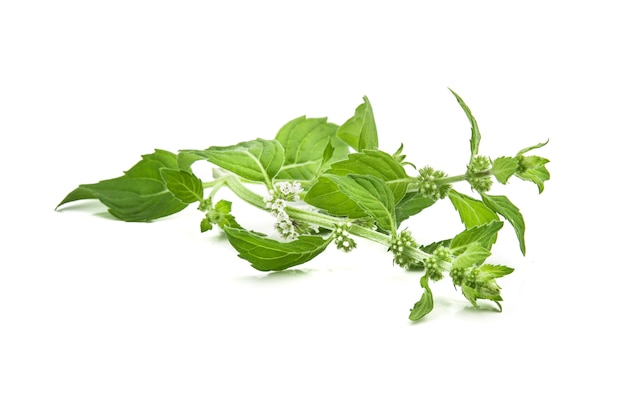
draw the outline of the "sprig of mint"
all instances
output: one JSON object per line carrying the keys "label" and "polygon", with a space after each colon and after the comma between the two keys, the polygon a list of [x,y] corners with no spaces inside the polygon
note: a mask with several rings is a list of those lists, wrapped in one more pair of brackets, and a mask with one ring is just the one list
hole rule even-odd
{"label": "sprig of mint", "polygon": [[[300,117],[286,123],[273,139],[256,139],[227,146],[212,146],[202,150],[181,150],[175,153],[160,149],[146,156],[119,177],[77,187],[58,204],[57,208],[78,200],[96,199],[106,205],[111,214],[123,221],[149,221],[177,213],[193,203],[203,215],[200,221],[201,233],[218,227],[241,257],[259,271],[279,271],[309,262],[332,244],[345,253],[356,248],[356,236],[386,247],[398,267],[424,272],[419,282],[423,293],[411,310],[409,319],[420,320],[434,308],[433,293],[428,283],[448,278],[475,308],[484,300],[494,302],[501,311],[502,297],[498,279],[513,272],[513,268],[487,263],[500,230],[508,222],[516,234],[522,254],[526,253],[525,224],[521,211],[505,196],[489,194],[493,183],[507,184],[513,177],[536,184],[540,194],[550,176],[546,166],[549,160],[529,153],[546,145],[547,141],[523,149],[513,156],[488,157],[480,154],[481,133],[471,110],[458,94],[450,90],[468,118],[471,128],[469,160],[463,173],[451,176],[428,165],[418,169],[402,155],[403,145],[394,154],[378,149],[378,136],[372,106],[367,96],[356,109],[354,115],[341,125],[331,123],[325,118]],[[451,238],[440,238],[428,244],[418,244],[406,226],[411,217],[448,198],[466,228]],[[274,227],[265,233],[248,230],[235,219],[231,202],[217,198],[223,188],[228,188],[241,199],[275,217]],[[204,180],[195,175],[191,166],[199,161],[214,165],[212,178]],[[461,193],[452,186],[463,181],[469,183],[472,193]]]}

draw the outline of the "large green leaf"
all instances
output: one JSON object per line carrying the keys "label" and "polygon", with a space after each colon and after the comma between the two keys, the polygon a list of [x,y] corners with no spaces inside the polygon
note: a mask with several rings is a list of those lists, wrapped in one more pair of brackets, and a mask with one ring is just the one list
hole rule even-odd
{"label": "large green leaf", "polygon": [[333,215],[352,218],[362,218],[368,215],[353,199],[340,190],[336,181],[332,179],[333,175],[323,175],[318,178],[316,182],[309,190],[304,197],[304,201],[311,205],[324,210]]}
{"label": "large green leaf", "polygon": [[396,225],[395,218],[395,202],[393,194],[385,182],[375,176],[365,175],[348,174],[344,176],[328,175],[343,193],[359,205],[359,207],[375,220],[379,227],[387,231],[395,230]]}
{"label": "large green leaf", "polygon": [[398,225],[405,220],[414,215],[415,215],[434,204],[436,202],[432,198],[423,196],[417,192],[408,192],[396,205],[395,209],[396,217],[396,221]]}
{"label": "large green leaf", "polygon": [[389,231],[395,228],[395,200],[391,191],[384,181],[374,176],[350,174],[344,176],[324,174],[306,195],[305,201],[334,215],[358,218],[369,216],[375,220],[380,228]]}
{"label": "large green leaf", "polygon": [[306,262],[312,259],[321,253],[333,239],[325,239],[319,236],[299,236],[296,240],[288,242],[280,242],[240,228],[224,226],[224,230],[230,243],[239,253],[239,257],[249,261],[254,268],[261,271],[280,271]]}
{"label": "large green leaf", "polygon": [[378,149],[378,135],[371,104],[366,96],[363,97],[364,102],[356,108],[354,116],[347,120],[344,124],[340,126],[337,132],[337,136],[357,151],[361,151],[367,149]]}
{"label": "large green leaf", "polygon": [[524,237],[525,231],[525,223],[522,215],[520,211],[506,196],[498,195],[488,195],[483,193],[481,194],[484,204],[497,213],[503,216],[513,227],[519,242],[520,249],[523,255],[526,250]]}
{"label": "large green leaf", "polygon": [[[281,169],[276,177],[281,179],[304,180],[310,180],[319,174],[324,164],[346,158],[349,150],[348,145],[336,137],[338,126],[328,122],[326,118],[307,118],[303,116],[290,121],[281,128],[275,137],[282,145],[285,151],[285,158]],[[333,153],[328,154],[330,144]]]}
{"label": "large green leaf", "polygon": [[97,199],[108,207],[110,213],[120,219],[126,221],[148,221],[176,213],[185,208],[187,204],[179,200],[167,189],[160,172],[162,168],[178,168],[176,154],[163,150],[156,150],[153,154],[142,155],[142,160],[137,163],[122,176],[92,184],[83,184],[66,196],[57,207],[73,201],[87,199]]}
{"label": "large green leaf", "polygon": [[406,178],[408,177],[402,164],[387,153],[379,150],[365,150],[362,152],[349,154],[347,159],[333,163],[327,173],[344,176],[350,174],[369,175],[377,177],[386,182],[393,194],[396,203],[402,199],[406,192],[407,185]]}
{"label": "large green leaf", "polygon": [[488,207],[481,201],[451,189],[448,196],[453,205],[458,212],[462,221],[467,228],[470,228],[474,226],[484,224],[494,220],[499,220],[497,214]]}
{"label": "large green leaf", "polygon": [[230,171],[246,179],[257,182],[263,182],[270,186],[273,178],[277,175],[283,165],[285,153],[281,143],[277,140],[256,139],[251,141],[243,142],[230,146],[212,146],[205,150],[183,150],[179,152],[178,161],[181,168],[189,167],[194,162],[198,160],[206,160],[220,167]]}
{"label": "large green leaf", "polygon": [[478,154],[481,137],[477,122],[472,113],[470,109],[463,100],[460,96],[451,89],[449,89],[455,97],[461,107],[465,113],[471,125],[471,135],[470,144],[471,154],[471,158],[474,158]]}

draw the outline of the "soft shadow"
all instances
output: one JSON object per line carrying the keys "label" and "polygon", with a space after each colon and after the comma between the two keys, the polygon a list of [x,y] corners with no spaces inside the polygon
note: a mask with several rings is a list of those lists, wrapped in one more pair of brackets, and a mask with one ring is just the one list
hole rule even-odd
{"label": "soft shadow", "polygon": [[471,305],[471,304],[466,306],[461,310],[459,310],[459,312],[468,313],[501,313],[501,310],[495,304],[491,303],[479,303],[477,308]]}
{"label": "soft shadow", "polygon": [[306,277],[313,271],[306,269],[308,270],[298,269],[289,269],[281,271],[271,271],[264,275],[256,276],[246,276],[239,278],[249,282],[256,282],[260,281],[271,282],[288,281],[301,278],[302,277]]}

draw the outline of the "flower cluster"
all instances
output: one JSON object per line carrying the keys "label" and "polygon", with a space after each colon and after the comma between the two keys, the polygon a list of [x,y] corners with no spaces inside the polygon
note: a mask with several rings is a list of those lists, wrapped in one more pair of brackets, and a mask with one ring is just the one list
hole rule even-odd
{"label": "flower cluster", "polygon": [[417,244],[409,230],[404,230],[397,237],[392,240],[389,250],[394,254],[394,263],[405,269],[414,269],[418,267],[418,264],[415,258],[410,252],[410,248],[416,248]]}
{"label": "flower cluster", "polygon": [[353,238],[349,237],[349,230],[351,226],[351,222],[347,222],[340,225],[336,226],[333,232],[334,242],[337,248],[345,252],[348,252],[356,248],[356,243]]}
{"label": "flower cluster", "polygon": [[473,189],[479,192],[485,192],[489,191],[493,183],[491,178],[488,174],[492,166],[491,160],[485,156],[474,156],[467,168],[468,181]]}
{"label": "flower cluster", "polygon": [[452,260],[452,255],[451,251],[448,247],[440,246],[432,253],[432,256],[425,260],[424,263],[425,268],[428,275],[433,281],[437,281],[443,279],[443,272],[449,268],[446,268],[446,264],[450,265],[449,264]]}
{"label": "flower cluster", "polygon": [[267,196],[263,197],[266,203],[266,207],[272,211],[277,210],[284,209],[286,201],[300,201],[300,193],[303,191],[300,182],[295,182],[279,182],[275,184],[274,189],[270,189]]}
{"label": "flower cluster", "polygon": [[439,200],[444,198],[447,196],[451,186],[450,184],[441,184],[436,181],[447,176],[443,171],[435,170],[429,166],[419,169],[419,176],[416,176],[417,190],[422,196],[430,198],[434,200]]}
{"label": "flower cluster", "polygon": [[274,226],[276,230],[282,238],[289,240],[293,240],[301,233],[302,229],[290,218],[285,209],[288,202],[301,200],[299,194],[303,191],[300,182],[278,182],[273,189],[269,190],[268,195],[264,197],[267,209],[275,216],[277,220]]}

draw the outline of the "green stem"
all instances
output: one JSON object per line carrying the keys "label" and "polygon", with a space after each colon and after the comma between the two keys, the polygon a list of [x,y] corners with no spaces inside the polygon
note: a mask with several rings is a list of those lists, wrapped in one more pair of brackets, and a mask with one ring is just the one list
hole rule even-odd
{"label": "green stem", "polygon": [[[285,210],[290,217],[299,221],[333,230],[337,226],[352,220],[342,217],[337,217],[321,213],[316,211],[303,209],[292,206],[287,206]],[[238,177],[222,170],[218,175],[234,193],[243,200],[252,205],[261,209],[266,210],[266,205],[262,196],[250,190],[242,183]],[[351,234],[380,244],[389,247],[391,243],[392,237],[388,235],[357,224],[353,223],[349,230]],[[416,260],[422,261],[431,256],[431,255],[417,248],[411,248],[409,250]]]}
{"label": "green stem", "polygon": [[243,200],[252,205],[258,208],[262,209],[266,209],[264,200],[262,196],[258,194],[253,192],[243,185],[239,179],[235,176],[231,174],[226,174],[220,175],[224,180],[227,186],[239,197]]}
{"label": "green stem", "polygon": [[451,184],[458,182],[467,180],[469,176],[468,174],[463,174],[461,175],[451,176],[435,179],[435,184],[439,185],[438,186],[442,185]]}
{"label": "green stem", "polygon": [[[291,206],[287,206],[286,210],[289,216],[299,221],[333,230],[336,226],[341,225],[349,221],[349,219],[322,214],[318,212],[305,210]],[[349,229],[350,233],[386,246],[390,246],[390,236],[353,223]]]}
{"label": "green stem", "polygon": [[209,195],[209,199],[212,199],[219,190],[225,183],[226,182],[222,179],[220,179],[213,182],[217,182],[214,186],[213,184],[213,188],[210,194]]}

